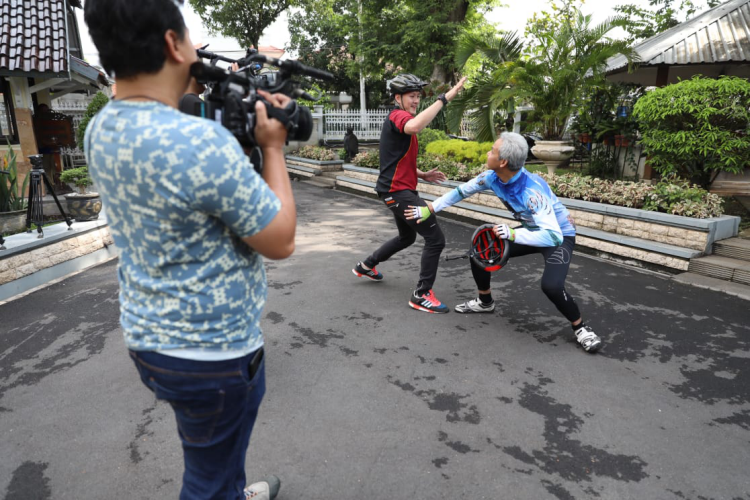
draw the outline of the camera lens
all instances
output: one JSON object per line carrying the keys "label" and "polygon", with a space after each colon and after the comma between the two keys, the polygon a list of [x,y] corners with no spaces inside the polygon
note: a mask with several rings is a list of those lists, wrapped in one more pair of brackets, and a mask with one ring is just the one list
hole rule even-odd
{"label": "camera lens", "polygon": [[297,128],[291,139],[294,140],[305,141],[309,139],[312,133],[313,127],[313,119],[310,110],[304,106],[300,106],[295,102],[298,108],[298,113]]}

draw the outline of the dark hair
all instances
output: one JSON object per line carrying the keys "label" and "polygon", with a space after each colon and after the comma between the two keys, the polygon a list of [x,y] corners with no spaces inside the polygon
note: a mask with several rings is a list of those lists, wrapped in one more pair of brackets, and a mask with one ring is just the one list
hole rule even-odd
{"label": "dark hair", "polygon": [[181,39],[184,38],[186,27],[177,2],[182,5],[182,0],[85,0],[84,17],[91,37],[99,53],[100,62],[107,73],[120,78],[128,78],[143,73],[156,73],[162,68],[166,59],[164,34],[170,29],[175,31]]}

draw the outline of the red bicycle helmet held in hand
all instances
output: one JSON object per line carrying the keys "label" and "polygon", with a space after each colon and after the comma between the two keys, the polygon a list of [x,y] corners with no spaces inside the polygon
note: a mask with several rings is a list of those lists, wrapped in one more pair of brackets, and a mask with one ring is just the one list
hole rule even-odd
{"label": "red bicycle helmet held in hand", "polygon": [[497,237],[494,230],[495,224],[486,224],[477,228],[473,234],[469,256],[474,263],[486,271],[492,272],[501,269],[508,262],[510,245],[508,241]]}

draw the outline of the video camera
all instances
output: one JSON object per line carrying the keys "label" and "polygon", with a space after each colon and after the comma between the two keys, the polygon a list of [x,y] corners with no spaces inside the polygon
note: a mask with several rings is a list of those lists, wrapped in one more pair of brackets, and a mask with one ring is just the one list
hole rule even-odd
{"label": "video camera", "polygon": [[[247,51],[246,57],[235,60],[201,49],[197,49],[198,56],[210,60],[213,65],[207,65],[199,61],[191,65],[191,74],[200,83],[207,85],[210,89],[206,98],[206,117],[220,123],[232,133],[244,147],[254,150],[253,164],[259,171],[262,167],[262,158],[258,158],[259,150],[253,133],[256,124],[255,105],[258,101],[265,103],[269,118],[275,118],[285,125],[288,132],[287,139],[305,141],[312,134],[313,122],[309,109],[298,104],[294,99],[301,98],[313,101],[318,100],[306,92],[307,83],[292,79],[296,75],[303,75],[322,80],[333,80],[333,75],[327,72],[306,66],[294,60],[281,60],[263,55],[252,49]],[[272,93],[281,93],[293,99],[286,108],[275,108],[256,92],[260,89]],[[239,69],[233,72],[214,66],[218,60],[237,64]],[[279,70],[265,73],[260,72],[264,63],[276,66]]]}

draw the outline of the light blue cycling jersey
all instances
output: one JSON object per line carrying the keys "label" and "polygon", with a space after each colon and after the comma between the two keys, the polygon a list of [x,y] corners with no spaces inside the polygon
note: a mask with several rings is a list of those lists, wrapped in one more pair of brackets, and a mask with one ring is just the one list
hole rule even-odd
{"label": "light blue cycling jersey", "polygon": [[486,171],[476,177],[445,194],[433,202],[433,211],[437,212],[451,206],[476,193],[491,189],[504,203],[514,213],[514,217],[522,223],[522,227],[515,229],[515,242],[522,244],[541,247],[556,246],[561,245],[563,236],[575,236],[576,232],[574,223],[569,213],[543,179],[538,175],[529,173],[525,168],[521,168],[507,183],[503,182],[494,171]]}

